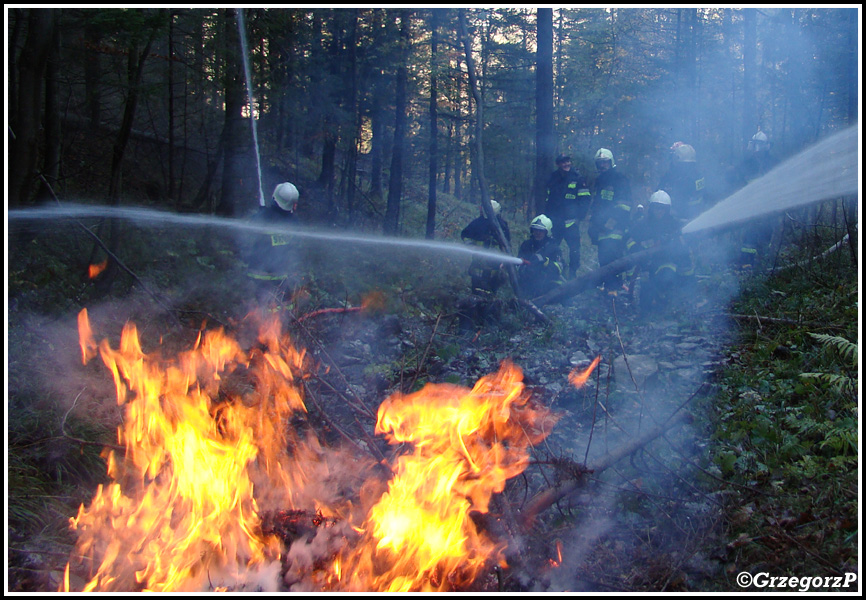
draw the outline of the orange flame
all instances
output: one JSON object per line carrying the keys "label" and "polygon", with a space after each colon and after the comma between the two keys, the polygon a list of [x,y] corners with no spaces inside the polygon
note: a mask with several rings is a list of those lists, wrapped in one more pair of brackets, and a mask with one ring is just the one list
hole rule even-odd
{"label": "orange flame", "polygon": [[493,493],[502,492],[507,479],[523,472],[528,462],[528,448],[545,437],[556,420],[546,409],[530,406],[523,387],[521,370],[506,361],[498,373],[481,378],[471,390],[449,384],[429,384],[419,392],[406,396],[398,394],[387,399],[379,409],[376,431],[385,435],[392,444],[412,443],[415,449],[410,453],[399,457],[389,488],[370,511],[363,527],[365,538],[363,547],[343,560],[342,573],[348,577],[341,585],[351,590],[376,589],[390,591],[442,591],[471,582],[486,563],[493,559],[504,565],[503,547],[480,532],[470,517],[472,512],[486,513]]}
{"label": "orange flame", "polygon": [[[252,481],[264,471],[267,479],[288,485],[294,478],[284,473],[288,465],[277,449],[289,446],[280,426],[291,412],[305,409],[299,393],[294,385],[274,385],[278,381],[290,384],[303,361],[303,355],[274,338],[274,331],[266,331],[260,340],[266,351],[248,355],[220,331],[201,334],[195,348],[169,363],[142,351],[135,326],[129,323],[123,329],[119,351],[102,342],[98,352],[114,377],[118,404],[125,407],[124,425],[118,430],[119,441],[127,446],[125,456],[119,457],[111,450],[105,454],[112,483],[100,485],[89,509],[83,506],[69,524],[79,532],[77,553],[92,559],[102,557],[84,590],[117,591],[144,590],[157,591],[206,589],[209,580],[219,580],[220,570],[238,570],[238,563],[254,568],[263,566],[268,559],[279,558],[279,544],[261,536]],[[218,382],[238,364],[255,368],[261,402],[248,408],[241,397],[218,404]],[[92,346],[92,335],[85,310],[78,315],[82,349],[86,361]]]}
{"label": "orange flame", "polygon": [[[257,347],[247,352],[221,330],[200,332],[193,349],[171,360],[143,352],[134,324],[126,324],[116,351],[105,340],[96,346],[85,309],[78,316],[83,361],[99,355],[114,377],[117,401],[126,413],[117,434],[126,454],[105,450],[110,482],[99,486],[89,508],[82,505],[70,524],[79,534],[75,554],[91,562],[84,591],[169,591],[238,590],[254,581],[276,582],[285,550],[276,537],[262,533],[262,503],[283,508],[310,508],[345,520],[338,548],[328,547],[329,561],[310,577],[313,583],[331,591],[445,591],[469,584],[487,564],[504,564],[504,546],[479,529],[472,515],[487,513],[493,495],[528,465],[530,447],[545,437],[557,419],[545,408],[531,403],[519,368],[506,361],[497,373],[482,377],[472,389],[446,384],[430,384],[415,394],[390,396],[380,407],[375,431],[394,445],[409,444],[412,450],[396,458],[387,487],[368,481],[359,492],[369,509],[357,512],[350,501],[332,498],[316,486],[323,481],[311,475],[316,465],[328,465],[315,437],[301,438],[287,425],[292,414],[305,412],[300,383],[308,366],[303,352],[296,351],[273,318],[260,329]],[[246,393],[230,391],[236,379],[253,380]],[[69,592],[69,563],[62,587]]]}
{"label": "orange flame", "polygon": [[596,367],[600,363],[601,356],[597,356],[587,368],[581,372],[575,367],[569,375],[569,382],[577,388],[579,389],[585,385],[591,374]]}
{"label": "orange flame", "polygon": [[108,261],[107,259],[101,263],[95,264],[90,264],[88,268],[88,274],[90,279],[94,279],[106,269],[108,265]]}

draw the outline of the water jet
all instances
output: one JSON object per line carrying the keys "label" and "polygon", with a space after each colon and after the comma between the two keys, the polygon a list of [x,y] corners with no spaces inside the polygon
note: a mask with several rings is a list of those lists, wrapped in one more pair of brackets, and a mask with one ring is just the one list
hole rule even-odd
{"label": "water jet", "polygon": [[497,251],[487,250],[452,242],[439,242],[427,240],[347,233],[281,223],[267,224],[207,215],[189,215],[144,208],[119,207],[79,204],[66,204],[62,206],[8,210],[7,215],[9,221],[47,220],[93,218],[116,218],[155,225],[166,224],[195,227],[218,227],[246,233],[267,235],[279,233],[292,237],[338,243],[362,244],[391,247],[409,250],[426,251],[491,259],[506,264],[523,264],[520,259]]}
{"label": "water jet", "polygon": [[859,127],[855,125],[830,136],[782,163],[764,175],[715,205],[687,224],[682,230],[684,235],[710,229],[719,229],[771,214],[830,199],[856,194],[859,190],[859,164],[858,155]]}

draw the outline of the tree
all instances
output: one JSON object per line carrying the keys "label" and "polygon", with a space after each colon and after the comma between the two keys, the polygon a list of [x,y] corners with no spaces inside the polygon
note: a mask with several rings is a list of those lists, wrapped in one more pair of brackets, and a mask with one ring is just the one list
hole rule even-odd
{"label": "tree", "polygon": [[221,145],[223,149],[223,168],[221,198],[215,213],[224,216],[233,216],[236,211],[238,199],[243,195],[242,187],[243,169],[242,161],[244,132],[242,111],[244,102],[243,68],[240,61],[240,42],[235,9],[222,9],[226,67],[224,74],[225,104],[223,131]]}
{"label": "tree", "polygon": [[[464,48],[470,90],[476,106],[474,152],[474,169],[479,185],[483,212],[493,225],[496,232],[500,246],[504,252],[510,255],[512,251],[509,243],[495,216],[489,194],[484,170],[483,121],[483,105],[472,54],[472,44],[469,33],[465,9],[458,9],[460,35]],[[519,289],[515,270],[513,265],[509,264],[507,270],[515,296],[520,297]]]}
{"label": "tree", "polygon": [[528,206],[527,218],[531,220],[544,204],[546,193],[546,179],[554,159],[555,149],[553,107],[553,11],[549,8],[539,8],[537,12],[537,50],[536,73],[536,158],[535,201],[534,206]]}
{"label": "tree", "polygon": [[429,102],[429,124],[430,132],[429,155],[428,186],[428,201],[425,237],[432,240],[435,236],[436,210],[436,190],[438,170],[438,98],[437,77],[438,63],[437,65],[439,9],[432,9],[430,25],[431,33],[430,83]]}
{"label": "tree", "polygon": [[396,234],[398,230],[403,181],[404,140],[406,124],[408,63],[411,40],[410,13],[409,9],[402,9],[400,13],[401,29],[400,41],[401,51],[401,57],[397,73],[395,105],[395,119],[394,138],[386,212],[384,218],[383,229],[386,234]]}
{"label": "tree", "polygon": [[743,63],[743,106],[742,139],[747,140],[755,133],[755,129],[758,124],[756,102],[756,69],[757,37],[756,32],[757,10],[753,8],[745,8],[744,14]]}
{"label": "tree", "polygon": [[20,205],[29,202],[36,179],[36,167],[39,155],[39,131],[42,123],[43,93],[46,72],[54,38],[54,29],[56,25],[56,16],[55,9],[45,9],[31,8],[28,13],[28,32],[18,64],[18,97],[16,103],[18,110],[10,123],[12,135],[9,157],[9,200],[10,206]]}

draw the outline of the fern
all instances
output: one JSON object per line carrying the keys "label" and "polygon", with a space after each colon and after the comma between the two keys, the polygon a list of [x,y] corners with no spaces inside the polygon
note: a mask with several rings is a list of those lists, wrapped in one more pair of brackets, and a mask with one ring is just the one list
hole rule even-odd
{"label": "fern", "polygon": [[[857,379],[848,376],[831,373],[801,373],[800,378],[815,381],[820,384],[827,386],[840,395],[851,394],[857,396]],[[850,361],[850,367],[857,371],[858,361],[858,345],[840,337],[823,334],[809,333],[809,335],[822,343],[825,347],[835,349],[843,359]]]}
{"label": "fern", "polygon": [[824,334],[809,333],[810,336],[816,339],[826,347],[831,347],[836,349],[844,359],[851,360],[852,366],[856,369],[858,362],[858,348],[857,344],[849,341],[841,337]]}
{"label": "fern", "polygon": [[828,386],[840,395],[856,393],[856,383],[854,379],[847,376],[828,373],[801,373],[800,377],[804,379],[815,381]]}

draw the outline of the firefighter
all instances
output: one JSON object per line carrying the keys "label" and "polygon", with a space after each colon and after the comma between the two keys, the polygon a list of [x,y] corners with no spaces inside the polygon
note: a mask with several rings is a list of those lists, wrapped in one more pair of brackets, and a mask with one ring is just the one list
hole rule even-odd
{"label": "firefighter", "polygon": [[[597,246],[599,266],[602,267],[623,256],[631,217],[631,187],[628,178],[618,170],[612,152],[602,147],[595,155],[595,162],[598,175],[595,183],[590,212],[589,234],[592,242]],[[616,296],[622,285],[622,274],[615,274],[606,278],[602,288],[610,295]]]}
{"label": "firefighter", "polygon": [[580,266],[580,223],[588,213],[591,197],[586,180],[580,172],[572,166],[571,156],[561,155],[556,158],[557,170],[552,173],[547,183],[546,203],[544,213],[553,223],[553,238],[558,244],[564,239],[568,247],[568,256],[567,275],[573,278]]}
{"label": "firefighter", "polygon": [[517,256],[524,262],[518,268],[518,281],[522,295],[527,298],[534,298],[544,295],[564,282],[560,245],[552,236],[553,228],[553,223],[546,215],[540,214],[533,219],[530,225],[530,237],[521,244]]}
{"label": "firefighter", "polygon": [[683,288],[683,270],[689,266],[689,254],[681,236],[681,223],[671,214],[672,200],[666,191],[658,190],[650,196],[646,217],[635,223],[630,233],[627,245],[630,254],[665,244],[664,249],[648,258],[646,262],[635,267],[636,272],[644,270],[648,271],[648,279],[641,285],[640,296],[640,308],[642,312],[647,313],[666,307],[678,294]]}
{"label": "firefighter", "polygon": [[[472,289],[474,293],[482,294],[495,293],[505,280],[505,274],[500,263],[483,258],[473,257],[468,270],[471,280]],[[482,208],[480,216],[473,220],[462,230],[461,237],[464,243],[486,249],[493,248],[499,248],[500,244],[494,224],[485,215]],[[501,215],[501,204],[495,200],[491,202],[494,216],[503,232],[507,242],[510,247],[510,233],[508,224]]]}
{"label": "firefighter", "polygon": [[[259,236],[253,244],[248,275],[254,279],[270,281],[281,281],[287,278],[290,258],[286,252],[289,241],[288,235],[282,232],[276,231]],[[261,207],[252,219],[254,223],[261,224],[294,223],[297,218],[296,214],[299,197],[299,193],[296,186],[288,182],[283,182],[276,186],[270,200],[265,205]]]}
{"label": "firefighter", "polygon": [[[755,267],[761,256],[766,253],[769,248],[772,237],[774,222],[773,218],[758,218],[743,224],[738,264],[741,269],[748,271]],[[770,143],[766,134],[759,129],[751,139],[747,147],[746,157],[733,177],[733,183],[737,188],[742,187],[764,175],[774,166],[775,162],[770,153]]]}
{"label": "firefighter", "polygon": [[675,142],[670,149],[670,163],[669,170],[662,176],[657,189],[666,191],[672,199],[671,212],[674,217],[680,220],[685,224],[701,214],[706,209],[704,196],[705,186],[705,180],[697,162],[696,152],[692,146],[681,142]]}

